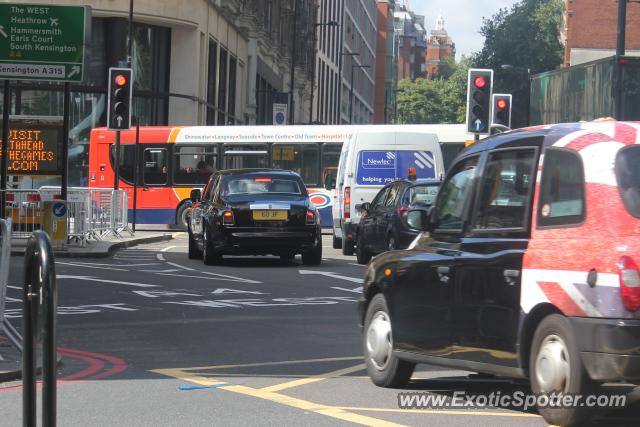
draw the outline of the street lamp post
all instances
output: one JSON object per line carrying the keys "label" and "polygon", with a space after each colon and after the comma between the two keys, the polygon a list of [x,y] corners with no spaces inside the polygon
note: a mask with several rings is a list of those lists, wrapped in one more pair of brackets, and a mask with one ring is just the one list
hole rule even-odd
{"label": "street lamp post", "polygon": [[531,93],[530,95],[531,89],[531,69],[527,67],[522,67],[514,66],[510,64],[502,64],[501,67],[503,70],[507,70],[526,71],[527,78],[527,82],[526,89],[527,87],[526,110],[526,126],[530,126],[530,111]]}
{"label": "street lamp post", "polygon": [[353,88],[354,72],[355,68],[369,68],[372,66],[368,65],[356,64],[352,64],[351,68],[350,87],[350,94],[349,117],[349,123],[352,124],[353,122],[353,106],[354,86]]}
{"label": "street lamp post", "polygon": [[310,124],[313,123],[314,101],[315,86],[316,66],[316,50],[317,38],[316,36],[317,32],[317,28],[321,26],[334,27],[341,26],[337,21],[330,21],[325,23],[314,23],[313,40],[313,48],[312,71],[311,87],[310,108],[310,113],[309,120]]}
{"label": "street lamp post", "polygon": [[298,16],[298,0],[293,0],[293,28],[291,52],[290,86],[289,120],[289,124],[294,124],[294,103],[295,65],[296,43],[297,34],[296,33],[296,28]]}

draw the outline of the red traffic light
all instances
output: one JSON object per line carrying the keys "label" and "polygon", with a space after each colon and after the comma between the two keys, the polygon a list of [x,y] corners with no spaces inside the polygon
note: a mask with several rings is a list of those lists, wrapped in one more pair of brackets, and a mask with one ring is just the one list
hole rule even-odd
{"label": "red traffic light", "polygon": [[127,81],[127,80],[126,76],[122,74],[118,74],[117,76],[116,74],[114,81],[117,86],[121,87],[126,85]]}
{"label": "red traffic light", "polygon": [[487,83],[487,82],[484,76],[476,76],[474,80],[474,84],[477,88],[481,89],[485,87]]}
{"label": "red traffic light", "polygon": [[507,106],[507,101],[504,99],[498,99],[496,104],[498,108],[502,110],[506,108]]}

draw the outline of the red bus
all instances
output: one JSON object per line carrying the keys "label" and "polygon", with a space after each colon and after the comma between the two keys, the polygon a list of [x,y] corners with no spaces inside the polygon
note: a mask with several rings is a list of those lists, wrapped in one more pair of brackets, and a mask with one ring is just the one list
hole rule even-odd
{"label": "red bus", "polygon": [[[140,127],[139,131],[137,189],[137,222],[144,224],[165,224],[185,227],[183,212],[189,205],[190,190],[204,186],[212,172],[223,169],[255,167],[267,167],[292,170],[300,174],[309,190],[311,201],[320,209],[323,226],[332,226],[331,209],[337,167],[342,144],[357,127],[333,126],[235,126],[223,127],[190,126],[186,127]],[[95,188],[113,187],[115,158],[115,132],[102,127],[91,131],[89,153],[89,186]],[[128,191],[130,219],[132,214],[136,151],[136,131],[133,129],[121,132],[120,171],[119,188]]]}

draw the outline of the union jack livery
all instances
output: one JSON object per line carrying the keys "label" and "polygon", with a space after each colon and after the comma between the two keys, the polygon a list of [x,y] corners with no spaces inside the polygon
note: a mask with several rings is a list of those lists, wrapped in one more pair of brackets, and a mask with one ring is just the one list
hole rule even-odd
{"label": "union jack livery", "polygon": [[[529,379],[535,394],[587,394],[604,382],[622,381],[640,384],[640,175],[640,122],[602,121],[539,126],[501,134],[470,146],[457,157],[444,180],[432,211],[409,211],[405,217],[408,225],[423,231],[406,251],[393,251],[380,255],[369,264],[360,306],[364,333],[364,352],[370,378],[380,386],[397,386],[408,382],[416,363],[427,363],[486,373]],[[540,413],[552,424],[578,425],[591,414],[588,408],[577,406],[539,407]]]}

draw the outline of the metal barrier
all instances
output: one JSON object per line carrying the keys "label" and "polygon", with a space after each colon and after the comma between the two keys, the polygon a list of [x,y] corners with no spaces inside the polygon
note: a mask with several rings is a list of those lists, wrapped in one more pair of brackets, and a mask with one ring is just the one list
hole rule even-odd
{"label": "metal barrier", "polygon": [[56,350],[57,296],[56,276],[53,253],[50,240],[47,234],[40,230],[34,232],[28,241],[24,262],[23,309],[23,321],[24,343],[22,363],[23,367],[23,426],[36,426],[36,350],[35,345],[41,334],[43,346],[42,354],[43,360],[42,368],[43,400],[42,418],[44,426],[56,426],[57,363]]}
{"label": "metal barrier", "polygon": [[7,293],[8,280],[11,246],[11,220],[0,219],[0,333],[4,333],[12,344],[20,351],[22,351],[22,338],[17,330],[13,326],[5,316],[5,312]]}
{"label": "metal barrier", "polygon": [[[67,198],[67,232],[68,242],[74,241],[84,248],[88,239],[100,240],[111,234],[120,237],[122,232],[126,231],[133,235],[128,222],[128,195],[126,190],[115,190],[108,188],[100,189],[77,187],[69,187]],[[34,231],[42,228],[44,215],[43,210],[43,202],[59,199],[61,194],[60,186],[45,186],[37,190],[6,190],[6,217],[12,219],[13,224],[12,237],[26,239]]]}
{"label": "metal barrier", "polygon": [[38,190],[14,190],[0,190],[0,192],[6,192],[5,201],[5,213],[6,219],[11,219],[12,223],[12,238],[28,238],[34,230],[41,229],[42,216],[41,201],[41,197]]}

